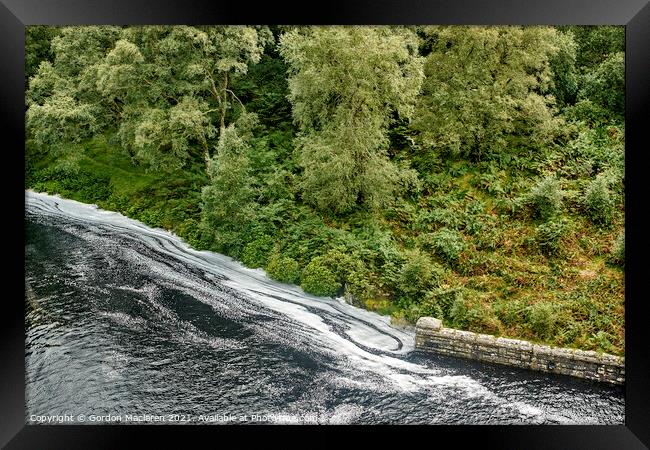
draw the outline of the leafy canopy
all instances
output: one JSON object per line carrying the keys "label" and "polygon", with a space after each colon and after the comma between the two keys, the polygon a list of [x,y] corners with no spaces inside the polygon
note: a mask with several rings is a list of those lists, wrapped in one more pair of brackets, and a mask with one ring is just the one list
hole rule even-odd
{"label": "leafy canopy", "polygon": [[552,27],[527,27],[505,26],[499,27],[437,26],[423,28],[421,32],[430,51],[426,59],[423,92],[419,99],[414,127],[420,132],[419,142],[425,149],[441,153],[479,158],[484,154],[497,152],[506,148],[508,135],[516,134],[528,136],[531,144],[548,143],[560,125],[559,120],[553,116],[553,97],[546,94],[552,85],[550,61],[558,52],[563,39]]}
{"label": "leafy canopy", "polygon": [[52,42],[53,64],[43,63],[30,83],[27,120],[38,144],[60,144],[83,139],[103,129],[116,127],[122,145],[152,168],[182,167],[198,148],[202,150],[207,165],[210,159],[210,143],[217,135],[216,121],[221,131],[225,129],[226,116],[237,98],[229,86],[229,75],[246,73],[248,66],[259,61],[265,45],[272,38],[268,29],[242,26],[220,26],[200,27],[180,26],[98,27],[66,27]]}
{"label": "leafy canopy", "polygon": [[304,198],[322,211],[334,213],[348,212],[356,206],[380,206],[390,201],[399,189],[400,182],[413,179],[413,173],[401,169],[387,158],[385,151],[388,143],[387,129],[396,114],[407,119],[413,115],[415,102],[422,80],[422,58],[417,55],[417,36],[405,29],[365,27],[314,27],[292,30],[283,35],[280,42],[280,52],[289,65],[289,98],[293,107],[293,118],[302,133],[297,141],[298,163],[304,169],[301,185]]}

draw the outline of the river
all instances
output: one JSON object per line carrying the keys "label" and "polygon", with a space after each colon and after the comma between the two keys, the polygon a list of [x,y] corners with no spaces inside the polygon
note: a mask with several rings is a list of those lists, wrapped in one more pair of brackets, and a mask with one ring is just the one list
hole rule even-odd
{"label": "river", "polygon": [[251,270],[224,255],[192,249],[174,235],[97,207],[44,194],[26,192],[25,228],[26,280],[26,413],[28,423],[42,423],[45,416],[71,415],[73,423],[126,423],[179,421],[183,423],[469,424],[624,424],[624,388],[589,381],[413,352],[414,331],[391,326],[389,318],[348,305],[341,299],[318,298],[304,293],[300,288],[271,281],[262,270]]}

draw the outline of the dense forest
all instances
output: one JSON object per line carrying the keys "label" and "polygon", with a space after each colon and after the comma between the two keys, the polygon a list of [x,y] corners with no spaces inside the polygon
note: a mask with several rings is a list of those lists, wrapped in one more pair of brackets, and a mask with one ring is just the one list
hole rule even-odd
{"label": "dense forest", "polygon": [[440,317],[447,326],[564,346],[624,354],[624,27],[603,26],[531,27],[399,26],[312,27],[308,26],[111,26],[57,27],[31,26],[26,33],[26,187],[92,203],[178,234],[195,248],[227,254],[251,268],[263,268],[270,277],[319,296],[344,296],[350,303],[391,316],[394,323],[412,323],[424,315]]}

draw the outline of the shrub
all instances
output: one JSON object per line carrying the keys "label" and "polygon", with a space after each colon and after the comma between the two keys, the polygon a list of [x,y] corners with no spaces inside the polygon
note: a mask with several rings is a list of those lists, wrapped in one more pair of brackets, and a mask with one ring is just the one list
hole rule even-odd
{"label": "shrub", "polygon": [[501,215],[521,218],[525,217],[527,210],[527,206],[530,202],[529,193],[527,194],[511,198],[509,197],[498,197],[494,202],[494,207],[497,213]]}
{"label": "shrub", "polygon": [[526,307],[523,301],[519,300],[504,300],[497,302],[494,306],[494,310],[496,315],[503,324],[507,326],[514,326],[525,321],[525,317]]}
{"label": "shrub", "polygon": [[484,227],[482,231],[474,236],[473,239],[476,245],[479,250],[494,250],[502,245],[503,233],[499,228],[496,219],[492,216],[487,216],[486,218]]}
{"label": "shrub", "polygon": [[614,208],[614,202],[605,177],[598,177],[590,183],[587,188],[583,200],[583,205],[588,217],[596,224],[607,225],[611,224]]}
{"label": "shrub", "polygon": [[368,271],[365,265],[356,253],[346,253],[346,248],[339,248],[328,251],[324,256],[325,263],[335,276],[337,280],[345,289],[345,291],[358,299],[364,299],[368,298],[370,286],[368,282]]}
{"label": "shrub", "polygon": [[363,270],[355,270],[347,274],[347,275],[343,282],[344,284],[344,293],[347,299],[356,304],[364,301],[374,296],[377,292],[376,288],[373,287],[369,280],[369,274],[364,266]]}
{"label": "shrub", "polygon": [[417,305],[417,310],[416,310],[419,315],[418,317],[413,317],[413,321],[416,322],[418,318],[423,316],[432,317],[444,320],[444,313],[440,305],[436,301],[435,296],[431,293],[425,294],[425,300],[421,304]]}
{"label": "shrub", "polygon": [[163,220],[163,211],[156,209],[143,209],[135,218],[143,222],[151,227],[158,228],[163,228],[162,222]]}
{"label": "shrub", "polygon": [[468,234],[475,235],[481,233],[486,229],[487,225],[486,221],[493,219],[493,216],[485,214],[485,206],[483,202],[476,200],[469,203],[466,208],[465,230]]}
{"label": "shrub", "polygon": [[250,268],[258,268],[266,266],[268,260],[268,256],[273,246],[273,242],[271,237],[267,235],[262,235],[245,246],[241,255],[241,260],[243,264]]}
{"label": "shrub", "polygon": [[548,177],[538,182],[533,188],[528,196],[528,201],[533,209],[533,217],[544,220],[548,220],[560,212],[562,208],[562,202],[563,194],[558,180]]}
{"label": "shrub", "polygon": [[567,120],[572,121],[582,121],[592,126],[597,126],[602,124],[608,122],[607,117],[609,114],[606,109],[588,99],[581,99],[574,105],[569,106],[564,109],[564,114]]}
{"label": "shrub", "polygon": [[549,339],[554,334],[556,321],[553,303],[541,301],[543,302],[538,302],[528,307],[526,317],[528,324],[533,332],[541,339]]}
{"label": "shrub", "polygon": [[414,303],[410,303],[407,305],[402,305],[399,310],[396,311],[391,314],[391,323],[396,324],[403,324],[404,322],[412,324],[416,323],[419,318],[424,316],[437,317],[436,312],[429,309],[424,305]]}
{"label": "shrub", "polygon": [[435,232],[423,235],[420,240],[422,246],[429,249],[442,259],[450,263],[456,262],[461,253],[465,248],[466,246],[461,234],[459,232],[445,228],[443,228]]}
{"label": "shrub", "polygon": [[587,98],[600,107],[605,111],[608,118],[618,118],[620,121],[624,115],[625,109],[625,56],[623,52],[617,52],[611,54],[592,70],[586,73],[583,79],[581,97]]}
{"label": "shrub", "polygon": [[594,334],[593,334],[589,340],[592,341],[594,346],[606,352],[610,352],[615,351],[615,347],[612,344],[611,340],[612,336],[608,333],[601,330]]}
{"label": "shrub", "polygon": [[268,264],[266,267],[266,272],[269,277],[280,282],[289,284],[294,283],[299,279],[300,274],[298,262],[289,257],[285,257],[275,254],[269,258]]}
{"label": "shrub", "polygon": [[334,274],[327,266],[324,258],[320,256],[312,259],[310,263],[305,268],[301,277],[301,286],[304,291],[319,296],[333,296],[338,293],[341,287]]}
{"label": "shrub", "polygon": [[542,252],[548,255],[553,255],[559,252],[560,246],[560,240],[566,231],[567,225],[566,220],[555,220],[553,221],[545,222],[536,227],[536,234],[535,239],[537,244]]}
{"label": "shrub", "polygon": [[625,231],[622,231],[617,237],[612,246],[611,251],[611,258],[614,263],[624,267],[625,259]]}
{"label": "shrub", "polygon": [[89,172],[81,169],[75,163],[68,161],[63,161],[62,163],[34,172],[30,181],[37,190],[48,190],[44,188],[48,186],[53,187],[52,191],[67,191],[65,192],[57,192],[66,195],[75,194],[79,200],[86,202],[97,202],[105,200],[109,198],[112,192],[109,177]]}
{"label": "shrub", "polygon": [[397,289],[400,295],[409,300],[419,302],[422,300],[426,292],[432,288],[438,287],[444,275],[443,269],[438,265],[432,262],[428,256],[417,251],[411,253],[401,268],[398,276]]}
{"label": "shrub", "polygon": [[200,222],[192,218],[190,218],[183,221],[179,226],[176,232],[181,237],[192,247],[198,250],[204,250],[208,249],[210,245],[209,234],[202,229]]}
{"label": "shrub", "polygon": [[481,301],[480,297],[468,297],[469,292],[467,292],[456,297],[450,310],[450,317],[453,327],[476,332],[483,332],[493,334],[499,332],[499,321],[496,317],[491,309]]}
{"label": "shrub", "polygon": [[432,222],[437,225],[447,227],[451,229],[456,229],[460,228],[463,224],[465,220],[465,213],[461,211],[451,208],[434,208],[430,213],[429,217]]}
{"label": "shrub", "polygon": [[201,226],[207,235],[206,241],[210,243],[208,250],[227,255],[235,259],[243,262],[242,256],[243,250],[242,242],[246,242],[245,241],[241,233],[225,229],[214,229],[203,221]]}
{"label": "shrub", "polygon": [[558,345],[564,346],[572,344],[581,336],[587,334],[586,330],[589,326],[589,324],[582,321],[577,321],[569,317],[570,318],[559,321],[557,325],[557,333],[555,339]]}
{"label": "shrub", "polygon": [[462,289],[454,288],[450,289],[435,289],[432,291],[428,292],[425,298],[425,303],[428,308],[434,314],[429,314],[445,321],[451,321],[451,311],[453,306],[457,299],[462,298]]}
{"label": "shrub", "polygon": [[406,255],[398,249],[395,243],[391,241],[389,242],[380,244],[377,252],[376,265],[380,267],[378,287],[390,291],[398,291],[398,287],[400,278],[400,272],[407,259]]}

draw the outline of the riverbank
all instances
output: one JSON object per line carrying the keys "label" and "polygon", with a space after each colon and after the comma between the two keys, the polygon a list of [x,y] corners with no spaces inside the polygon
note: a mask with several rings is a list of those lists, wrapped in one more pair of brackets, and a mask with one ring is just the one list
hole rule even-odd
{"label": "riverbank", "polygon": [[[281,211],[271,205],[254,211],[259,216],[242,225],[242,230],[216,239],[202,227],[201,190],[209,181],[199,160],[180,171],[147,171],[106,135],[69,148],[64,155],[37,148],[28,142],[26,160],[26,187],[95,205],[177,234],[193,248],[226,254],[250,267],[265,269],[273,279],[300,286],[312,294],[330,296],[346,295],[353,305],[390,316],[395,324],[413,326],[420,316],[442,317],[445,325],[465,330],[536,341],[540,343],[622,355],[624,351],[624,270],[609,260],[610,245],[622,227],[622,212],[614,227],[595,227],[577,213],[570,216],[561,236],[559,254],[542,253],[535,242],[538,224],[517,216],[498,215],[498,196],[488,195],[471,181],[482,176],[480,167],[470,164],[459,166],[468,174],[450,180],[445,194],[431,195],[428,205],[407,203],[399,204],[385,217],[357,214],[345,219],[325,218],[295,200],[284,202]],[[463,191],[475,200],[452,200]],[[440,251],[457,248],[458,252],[440,258]],[[455,222],[463,232],[447,232]],[[435,233],[425,233],[417,227],[440,230]],[[479,204],[485,209],[472,211]]]}

